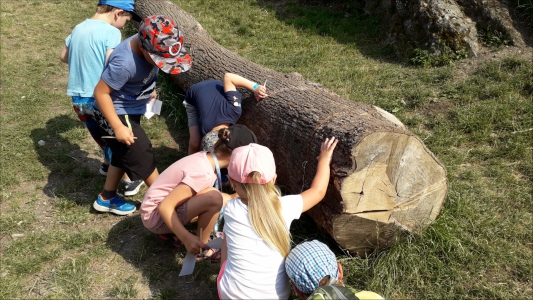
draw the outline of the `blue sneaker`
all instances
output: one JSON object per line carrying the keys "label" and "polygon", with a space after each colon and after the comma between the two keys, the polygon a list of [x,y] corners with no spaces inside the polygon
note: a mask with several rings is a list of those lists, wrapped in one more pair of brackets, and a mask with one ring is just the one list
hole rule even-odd
{"label": "blue sneaker", "polygon": [[109,200],[103,200],[100,193],[97,199],[93,204],[93,208],[98,211],[103,212],[110,212],[119,215],[127,215],[132,213],[137,209],[134,205],[126,202],[117,195],[113,199]]}

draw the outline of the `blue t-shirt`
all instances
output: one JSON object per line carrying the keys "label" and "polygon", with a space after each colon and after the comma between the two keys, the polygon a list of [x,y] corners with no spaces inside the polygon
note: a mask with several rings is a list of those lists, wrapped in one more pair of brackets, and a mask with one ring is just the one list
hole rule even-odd
{"label": "blue t-shirt", "polygon": [[136,114],[144,114],[146,111],[146,105],[155,90],[158,70],[157,66],[151,64],[142,57],[139,56],[132,51],[130,44],[131,38],[137,38],[136,34],[118,45],[109,57],[108,63],[101,76],[102,80],[110,86],[114,90],[110,95],[112,99],[117,115]]}
{"label": "blue t-shirt", "polygon": [[69,77],[67,91],[67,95],[83,97],[93,97],[94,89],[99,80],[105,65],[105,57],[107,51],[116,47],[120,42],[122,37],[120,31],[115,27],[104,21],[87,19],[75,27],[72,32],[65,40],[65,44],[69,49],[68,63],[69,69]]}
{"label": "blue t-shirt", "polygon": [[197,113],[200,132],[202,137],[216,126],[223,123],[235,124],[241,115],[242,111],[241,103],[242,101],[242,94],[236,91],[232,91],[224,92],[223,83],[217,80],[209,79],[200,82],[190,87],[186,94],[186,102],[194,106]]}

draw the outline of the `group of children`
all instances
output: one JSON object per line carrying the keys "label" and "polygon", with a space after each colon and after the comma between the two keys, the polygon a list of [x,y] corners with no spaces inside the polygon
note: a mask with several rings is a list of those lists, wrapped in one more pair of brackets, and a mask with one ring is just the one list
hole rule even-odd
{"label": "group of children", "polygon": [[[156,82],[158,70],[171,74],[179,74],[192,68],[192,60],[183,45],[184,37],[174,21],[165,16],[150,16],[140,21],[138,33],[121,42],[120,30],[133,16],[134,0],[99,0],[96,14],[78,25],[67,38],[60,60],[69,64],[69,80],[67,94],[72,96],[74,109],[104,153],[104,163],[100,172],[107,175],[104,186],[93,205],[96,211],[127,215],[137,210],[134,205],[123,200],[117,193],[120,182],[141,182],[126,190],[137,192],[143,182],[149,187],[140,207],[140,216],[145,227],[162,238],[169,239],[177,246],[184,245],[188,252],[222,263],[217,283],[220,299],[252,298],[287,299],[290,293],[289,276],[296,272],[288,266],[291,255],[291,239],[289,229],[292,221],[321,201],[325,195],[330,175],[330,161],[337,142],[336,138],[326,139],[321,146],[316,174],[309,189],[298,195],[282,196],[276,185],[276,168],[272,151],[259,144],[254,133],[245,126],[236,123],[242,112],[242,95],[237,90],[238,86],[250,90],[258,101],[267,97],[266,87],[232,73],[225,73],[223,81],[207,80],[194,85],[187,91],[184,103],[188,115],[190,136],[188,154],[159,174],[151,142],[139,123],[148,103],[156,98]],[[211,249],[206,245],[223,208],[224,210],[224,238],[221,249]],[[231,195],[221,192],[224,170],[235,193]],[[196,236],[189,232],[184,226],[191,222],[197,222]],[[303,294],[311,290],[298,287],[299,279],[291,277],[296,287]],[[340,275],[331,273],[337,280]]]}

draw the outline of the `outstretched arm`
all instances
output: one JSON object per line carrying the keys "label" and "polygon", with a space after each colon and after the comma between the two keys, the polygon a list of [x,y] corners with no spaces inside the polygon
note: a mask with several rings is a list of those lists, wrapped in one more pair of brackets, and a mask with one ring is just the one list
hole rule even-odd
{"label": "outstretched arm", "polygon": [[65,45],[61,52],[60,57],[60,61],[68,64],[69,52],[69,48]]}
{"label": "outstretched arm", "polygon": [[[266,91],[266,87],[258,84],[243,77],[236,74],[230,73],[225,73],[223,81],[224,87],[224,92],[232,91],[236,91],[236,87],[242,87],[254,92],[254,95],[257,101],[259,101],[267,97]],[[253,88],[257,85],[257,87]]]}
{"label": "outstretched arm", "polygon": [[330,139],[326,138],[323,144],[322,142],[320,155],[318,157],[318,164],[316,173],[311,185],[309,189],[301,193],[303,200],[303,204],[302,213],[308,210],[314,206],[323,199],[326,193],[329,181],[330,175],[330,164],[333,152],[337,144],[338,140],[333,137]]}

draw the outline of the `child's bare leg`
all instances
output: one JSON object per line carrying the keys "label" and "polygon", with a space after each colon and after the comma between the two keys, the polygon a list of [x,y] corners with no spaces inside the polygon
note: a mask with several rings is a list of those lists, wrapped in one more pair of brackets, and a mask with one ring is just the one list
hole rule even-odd
{"label": "child's bare leg", "polygon": [[159,175],[157,168],[156,168],[148,178],[144,179],[145,182],[148,187],[150,187],[157,178]]}
{"label": "child's bare leg", "polygon": [[198,216],[197,227],[197,234],[200,235],[200,227],[202,230],[202,236],[199,236],[204,244],[209,241],[210,234],[217,220],[223,201],[222,196],[219,191],[213,188],[209,188],[203,191],[202,191],[190,199],[187,204],[187,222],[190,222],[194,217]]}
{"label": "child's bare leg", "polygon": [[189,129],[190,138],[189,139],[188,155],[190,155],[200,151],[201,142],[201,138],[199,130],[199,126],[190,126]]}
{"label": "child's bare leg", "polygon": [[131,181],[129,177],[126,173],[124,173],[123,178],[125,181]]}
{"label": "child's bare leg", "polygon": [[110,191],[116,191],[120,182],[120,181],[125,173],[123,169],[110,165],[108,171],[104,187],[105,190]]}

